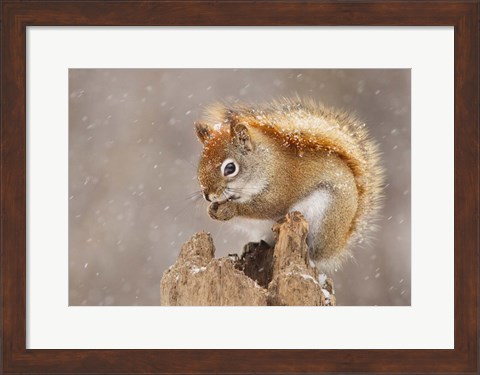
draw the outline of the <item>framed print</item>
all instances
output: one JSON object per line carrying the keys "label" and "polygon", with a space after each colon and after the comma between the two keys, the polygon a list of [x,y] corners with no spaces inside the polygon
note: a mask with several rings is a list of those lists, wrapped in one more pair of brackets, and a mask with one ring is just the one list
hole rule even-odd
{"label": "framed print", "polygon": [[7,2],[2,2],[2,84],[1,213],[2,373],[332,373],[478,373],[478,1],[358,2],[109,2]]}

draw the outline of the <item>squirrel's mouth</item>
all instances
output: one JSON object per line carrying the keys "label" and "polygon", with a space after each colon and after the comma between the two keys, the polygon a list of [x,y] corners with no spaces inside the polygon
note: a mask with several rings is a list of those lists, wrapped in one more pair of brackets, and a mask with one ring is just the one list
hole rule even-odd
{"label": "squirrel's mouth", "polygon": [[240,195],[233,193],[235,194],[228,195],[224,193],[223,192],[220,196],[224,199],[219,199],[219,195],[214,194],[210,194],[204,193],[204,197],[207,201],[220,204],[240,199],[241,197]]}
{"label": "squirrel's mouth", "polygon": [[226,199],[222,201],[224,202],[220,202],[218,203],[223,203],[228,201],[232,201],[237,200],[241,198],[240,195],[236,194],[231,194],[230,196],[226,197]]}

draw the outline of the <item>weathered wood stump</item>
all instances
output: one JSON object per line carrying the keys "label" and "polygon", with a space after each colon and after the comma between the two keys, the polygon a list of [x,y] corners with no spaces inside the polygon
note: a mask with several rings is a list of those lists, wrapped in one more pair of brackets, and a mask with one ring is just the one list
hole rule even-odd
{"label": "weathered wood stump", "polygon": [[232,306],[251,305],[260,306],[270,305],[293,306],[332,306],[336,304],[332,280],[318,274],[315,268],[310,267],[308,260],[308,250],[306,242],[308,224],[298,211],[289,214],[272,228],[276,235],[276,243],[273,248],[264,242],[247,244],[241,257],[233,256],[214,258],[215,249],[212,238],[209,233],[199,232],[183,245],[178,258],[174,265],[164,272],[161,282],[161,305],[201,305]]}

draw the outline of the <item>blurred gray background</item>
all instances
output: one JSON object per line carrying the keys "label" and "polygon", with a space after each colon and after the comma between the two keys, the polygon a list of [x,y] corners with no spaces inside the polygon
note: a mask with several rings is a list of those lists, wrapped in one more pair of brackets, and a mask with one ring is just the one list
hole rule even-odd
{"label": "blurred gray background", "polygon": [[382,212],[381,228],[371,246],[354,249],[355,258],[333,274],[339,305],[410,305],[411,246],[410,237],[410,70],[396,70],[207,69],[70,69],[69,75],[69,305],[160,305],[159,284],[163,271],[174,263],[182,244],[198,230],[212,232],[218,256],[241,251],[245,241],[242,235],[209,218],[206,212],[207,202],[194,202],[189,195],[199,189],[196,178],[196,166],[202,147],[195,137],[193,122],[200,116],[205,105],[218,100],[260,102],[283,96],[309,96],[327,105],[351,111],[366,122],[373,137],[379,142],[387,174],[385,207]]}

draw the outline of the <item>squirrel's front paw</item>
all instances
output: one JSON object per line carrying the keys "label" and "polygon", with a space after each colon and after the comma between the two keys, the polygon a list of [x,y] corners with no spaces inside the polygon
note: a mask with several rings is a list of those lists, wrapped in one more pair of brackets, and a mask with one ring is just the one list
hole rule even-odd
{"label": "squirrel's front paw", "polygon": [[209,216],[213,219],[223,221],[229,220],[233,218],[236,214],[236,208],[234,204],[228,201],[222,203],[214,202],[209,206],[208,211]]}

